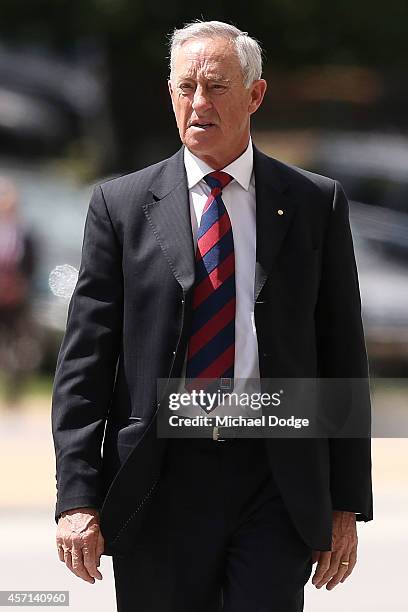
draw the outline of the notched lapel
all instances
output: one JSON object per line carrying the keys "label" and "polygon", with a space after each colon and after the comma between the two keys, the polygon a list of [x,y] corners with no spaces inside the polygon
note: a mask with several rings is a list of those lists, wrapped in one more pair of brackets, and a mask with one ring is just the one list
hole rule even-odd
{"label": "notched lapel", "polygon": [[296,206],[289,196],[286,183],[279,174],[278,170],[273,161],[254,147],[254,166],[256,193],[256,262],[254,296],[256,301],[263,287],[271,269],[274,260],[279,251],[291,221]]}
{"label": "notched lapel", "polygon": [[152,201],[143,205],[143,210],[176,279],[182,287],[184,292],[188,291],[194,283],[195,269],[194,246],[192,232],[188,191],[183,158],[183,148],[177,154],[170,159],[162,175],[151,188],[152,196]]}

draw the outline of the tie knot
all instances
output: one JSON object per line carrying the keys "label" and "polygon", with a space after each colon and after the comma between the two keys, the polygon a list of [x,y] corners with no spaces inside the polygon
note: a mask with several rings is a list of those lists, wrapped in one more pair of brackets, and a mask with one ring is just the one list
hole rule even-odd
{"label": "tie knot", "polygon": [[225,186],[229,184],[233,178],[232,176],[227,173],[220,171],[215,171],[207,175],[203,178],[212,190],[217,189],[221,191]]}

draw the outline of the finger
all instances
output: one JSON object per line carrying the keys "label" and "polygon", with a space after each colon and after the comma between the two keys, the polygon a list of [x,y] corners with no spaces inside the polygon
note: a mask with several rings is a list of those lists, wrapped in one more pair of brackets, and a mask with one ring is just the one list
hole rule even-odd
{"label": "finger", "polygon": [[342,576],[341,582],[344,582],[352,572],[356,564],[357,560],[357,554],[356,550],[353,550],[350,555],[349,561],[349,565],[347,570],[343,577]]}
{"label": "finger", "polygon": [[319,560],[320,554],[321,551],[315,550],[313,550],[312,553],[312,564],[316,563]]}
{"label": "finger", "polygon": [[64,562],[64,553],[62,543],[62,541],[58,534],[57,535],[56,539],[57,551],[60,561]]}
{"label": "finger", "polygon": [[71,572],[73,572],[72,562],[71,553],[67,548],[64,548],[64,561],[66,565]]}
{"label": "finger", "polygon": [[83,551],[84,564],[87,571],[91,576],[100,580],[102,579],[102,575],[97,568],[97,564],[96,551],[98,539],[96,534],[92,533],[91,537],[88,537],[84,542],[82,551]]}
{"label": "finger", "polygon": [[347,571],[348,566],[340,564],[339,568],[335,575],[327,582],[326,589],[328,590],[332,590],[341,580]]}
{"label": "finger", "polygon": [[314,584],[317,588],[321,588],[325,584],[337,574],[339,567],[340,559],[345,557],[343,552],[337,551],[332,551],[329,565],[326,570]]}
{"label": "finger", "polygon": [[64,554],[63,539],[61,535],[59,527],[57,529],[56,539],[57,551],[60,561],[64,562]]}
{"label": "finger", "polygon": [[313,584],[319,581],[326,572],[330,564],[331,551],[322,551],[319,557],[314,576],[312,580]]}
{"label": "finger", "polygon": [[[62,545],[64,557],[64,561],[66,565],[71,572],[77,576],[83,577],[78,571],[78,552],[75,547],[76,546],[74,538],[68,536],[63,538],[63,543]],[[94,581],[90,576],[88,581]]]}
{"label": "finger", "polygon": [[105,546],[104,545],[104,539],[101,532],[99,530],[98,537],[96,548],[96,559],[97,563],[96,564],[99,568],[101,555],[103,554]]}
{"label": "finger", "polygon": [[330,561],[332,553],[331,551],[320,551],[318,562],[314,575],[311,582],[315,585],[321,580],[323,576],[326,572],[330,565]]}
{"label": "finger", "polygon": [[93,584],[94,583],[94,579],[88,572],[84,564],[84,561],[82,547],[82,540],[78,535],[73,538],[73,544],[71,556],[72,556],[72,561],[73,571],[76,575],[84,580]]}
{"label": "finger", "polygon": [[324,584],[336,575],[340,568],[345,568],[347,571],[347,567],[340,565],[341,561],[347,560],[349,554],[347,550],[339,550],[333,551],[329,567],[326,572],[323,576],[321,583]]}

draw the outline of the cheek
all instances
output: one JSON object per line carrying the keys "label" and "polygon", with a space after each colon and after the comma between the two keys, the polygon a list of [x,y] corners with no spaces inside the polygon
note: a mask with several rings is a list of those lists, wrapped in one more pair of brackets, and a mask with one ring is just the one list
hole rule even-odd
{"label": "cheek", "polygon": [[218,118],[220,122],[221,128],[225,128],[231,126],[234,121],[232,114],[232,109],[231,104],[227,101],[221,100],[217,100],[213,105],[215,113]]}
{"label": "cheek", "polygon": [[239,105],[235,105],[231,108],[230,113],[230,117],[231,121],[230,122],[232,129],[236,131],[240,131],[247,123],[248,119],[248,110],[243,100]]}
{"label": "cheek", "polygon": [[188,101],[187,102],[184,98],[176,100],[175,106],[175,112],[178,125],[181,127],[186,125],[188,120],[191,113],[191,106]]}
{"label": "cheek", "polygon": [[226,103],[217,111],[221,119],[221,124],[228,132],[232,133],[238,129],[242,122],[242,118],[246,115],[241,107],[238,108],[236,104]]}

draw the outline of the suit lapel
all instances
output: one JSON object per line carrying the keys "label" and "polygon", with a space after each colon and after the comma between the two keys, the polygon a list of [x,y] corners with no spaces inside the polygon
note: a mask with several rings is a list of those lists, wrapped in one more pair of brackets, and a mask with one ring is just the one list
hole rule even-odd
{"label": "suit lapel", "polygon": [[183,147],[173,157],[168,160],[161,175],[151,187],[152,200],[143,206],[143,210],[164,253],[175,277],[186,293],[191,288],[194,282],[195,270],[194,243],[193,243],[187,180],[184,166]]}
{"label": "suit lapel", "polygon": [[264,285],[272,266],[274,260],[281,246],[296,207],[294,202],[287,195],[287,184],[274,161],[254,147],[254,167],[256,194],[256,262],[254,296],[256,302]]}

